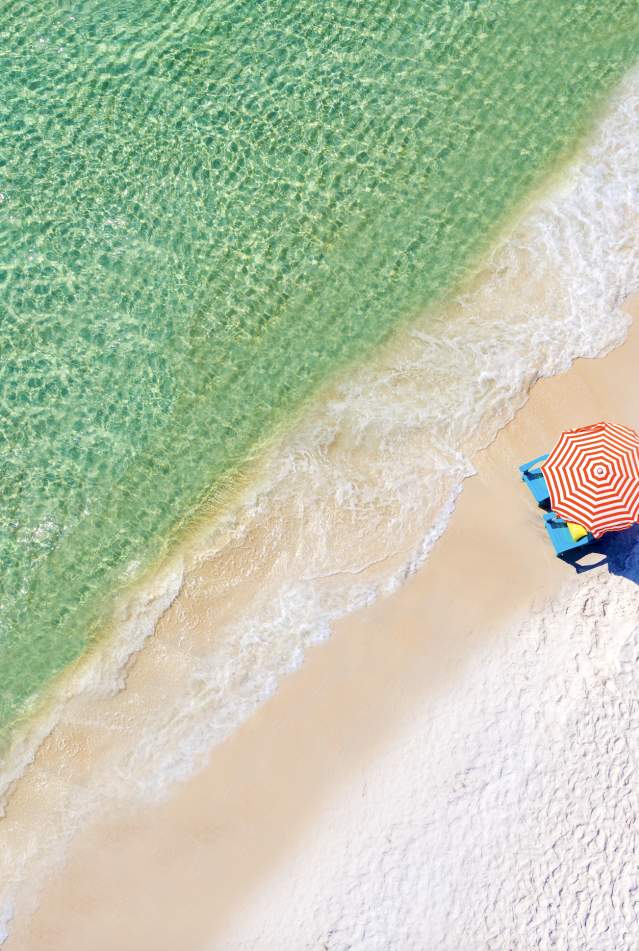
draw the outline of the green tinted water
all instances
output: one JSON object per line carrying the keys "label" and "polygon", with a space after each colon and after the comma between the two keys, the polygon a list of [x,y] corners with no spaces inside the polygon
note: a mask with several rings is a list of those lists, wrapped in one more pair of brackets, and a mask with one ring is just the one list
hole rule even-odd
{"label": "green tinted water", "polygon": [[82,652],[130,562],[156,560],[209,496],[262,438],[332,372],[369,351],[403,319],[450,288],[520,196],[576,141],[597,102],[639,51],[639,10],[636,0],[506,0],[350,2],[187,0],[121,0],[117,3],[32,1],[5,3],[0,24],[0,446],[0,724],[6,726],[50,677]]}

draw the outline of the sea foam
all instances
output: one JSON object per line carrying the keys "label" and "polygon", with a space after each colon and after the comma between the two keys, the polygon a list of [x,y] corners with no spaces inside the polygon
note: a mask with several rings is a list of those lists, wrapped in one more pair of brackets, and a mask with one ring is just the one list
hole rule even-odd
{"label": "sea foam", "polygon": [[618,92],[584,152],[545,196],[537,200],[500,241],[470,289],[438,311],[417,319],[372,360],[310,406],[296,428],[273,445],[255,481],[240,500],[121,608],[114,635],[57,685],[46,713],[22,734],[2,770],[2,787],[10,805],[0,825],[0,920],[5,930],[13,908],[26,910],[46,872],[61,859],[73,834],[103,807],[156,798],[204,764],[212,748],[236,729],[276,688],[281,678],[300,664],[307,647],[329,635],[333,620],[393,590],[422,563],[448,521],[464,479],[473,472],[471,453],[486,445],[522,404],[536,379],[565,370],[576,357],[600,355],[623,340],[629,321],[619,305],[639,284],[639,154],[635,146],[639,114],[639,74],[632,74]]}

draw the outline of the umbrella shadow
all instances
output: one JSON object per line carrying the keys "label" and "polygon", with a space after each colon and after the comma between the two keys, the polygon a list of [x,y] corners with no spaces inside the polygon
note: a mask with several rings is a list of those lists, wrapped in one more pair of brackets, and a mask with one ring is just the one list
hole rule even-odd
{"label": "umbrella shadow", "polygon": [[606,566],[611,574],[619,575],[639,584],[639,524],[635,524],[630,528],[620,532],[613,532],[607,534],[587,547],[585,551],[578,551],[564,556],[564,560],[572,566],[578,574]]}

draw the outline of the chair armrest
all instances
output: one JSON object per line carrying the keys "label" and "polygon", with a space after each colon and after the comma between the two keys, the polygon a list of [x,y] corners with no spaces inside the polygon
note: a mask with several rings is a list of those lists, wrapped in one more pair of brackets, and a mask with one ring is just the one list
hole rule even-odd
{"label": "chair armrest", "polygon": [[542,474],[541,472],[540,463],[543,463],[549,457],[547,453],[539,456],[529,462],[524,468],[520,467],[520,471],[525,475],[530,473],[535,474]]}

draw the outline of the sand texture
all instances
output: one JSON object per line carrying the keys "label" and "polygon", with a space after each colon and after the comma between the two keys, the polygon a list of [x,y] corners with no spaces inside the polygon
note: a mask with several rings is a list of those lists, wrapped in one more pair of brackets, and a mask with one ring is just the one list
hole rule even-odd
{"label": "sand texture", "polygon": [[607,418],[639,428],[639,324],[634,323],[626,343],[601,360],[579,360],[566,374],[538,383],[525,407],[475,461],[479,474],[467,481],[451,522],[424,567],[396,593],[338,623],[331,640],[310,650],[304,664],[249,721],[213,753],[207,769],[180,786],[165,803],[102,820],[76,837],[66,866],[50,879],[34,916],[15,920],[7,951],[168,951],[177,947],[197,951],[346,951],[520,949],[622,951],[636,947],[639,908],[636,887],[639,804],[635,777],[638,745],[639,562],[633,532],[601,544],[602,567],[580,573],[554,559],[532,500],[516,478],[515,465],[547,449],[561,429]]}

